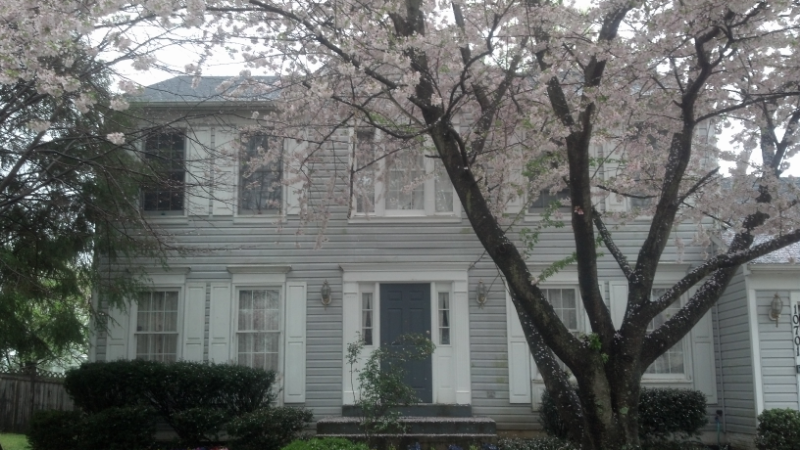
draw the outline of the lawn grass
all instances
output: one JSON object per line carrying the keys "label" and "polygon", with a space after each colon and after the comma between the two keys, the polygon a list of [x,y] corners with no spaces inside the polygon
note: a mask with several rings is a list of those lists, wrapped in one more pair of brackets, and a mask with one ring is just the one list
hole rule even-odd
{"label": "lawn grass", "polygon": [[0,434],[0,445],[2,445],[3,450],[28,450],[29,447],[26,436],[21,434]]}

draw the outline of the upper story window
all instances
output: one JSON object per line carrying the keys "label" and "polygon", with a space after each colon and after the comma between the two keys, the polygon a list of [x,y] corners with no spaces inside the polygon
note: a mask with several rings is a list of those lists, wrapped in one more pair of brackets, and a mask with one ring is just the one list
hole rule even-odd
{"label": "upper story window", "polygon": [[185,170],[185,135],[179,130],[169,130],[146,137],[144,145],[144,162],[151,168],[152,178],[141,189],[142,209],[146,211],[159,212],[163,214],[183,212],[184,206]]}
{"label": "upper story window", "polygon": [[[685,372],[685,363],[684,338],[656,359],[650,367],[646,370],[645,374],[670,375],[683,375]],[[647,331],[651,332],[661,326],[681,309],[681,302],[679,298],[672,304],[659,314],[648,324]],[[657,299],[668,290],[664,288],[654,288],[651,292],[651,300]]]}
{"label": "upper story window", "polygon": [[371,216],[437,216],[456,217],[460,216],[459,205],[452,186],[444,168],[439,159],[426,156],[425,151],[419,146],[413,146],[384,156],[378,151],[380,143],[373,129],[362,128],[356,130],[356,160],[353,184],[354,206],[356,215]]}
{"label": "upper story window", "polygon": [[269,140],[267,136],[258,135],[250,138],[243,152],[239,169],[239,180],[238,215],[280,214],[283,200],[283,188],[282,183],[283,169],[282,152],[276,150],[277,145]]}
{"label": "upper story window", "polygon": [[556,206],[558,211],[565,211],[569,209],[570,201],[568,188],[565,188],[554,193],[551,193],[549,189],[542,190],[537,198],[528,202],[528,213],[535,214],[542,214],[549,208]]}

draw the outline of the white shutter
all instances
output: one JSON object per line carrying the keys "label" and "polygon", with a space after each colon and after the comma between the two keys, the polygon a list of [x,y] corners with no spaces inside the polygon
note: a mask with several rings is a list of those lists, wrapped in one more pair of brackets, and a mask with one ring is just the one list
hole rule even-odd
{"label": "white shutter", "polygon": [[111,361],[121,359],[127,359],[128,355],[129,325],[130,320],[128,312],[109,305],[108,310],[106,352],[105,361]]}
{"label": "white shutter", "polygon": [[288,282],[286,290],[285,325],[284,394],[284,403],[305,403],[306,370],[306,282]]}
{"label": "white shutter", "polygon": [[715,367],[715,357],[713,341],[712,312],[710,309],[694,327],[691,334],[692,338],[692,358],[694,388],[702,392],[706,395],[707,403],[712,404],[717,404],[717,395]]}
{"label": "white shutter", "polygon": [[509,402],[513,404],[516,403],[531,403],[531,378],[532,356],[525,337],[516,309],[511,300],[510,294],[506,290],[507,333],[508,353],[509,387]]}
{"label": "white shutter", "polygon": [[228,127],[213,129],[214,137],[214,160],[213,168],[214,178],[213,201],[213,215],[218,216],[232,215],[234,211],[236,198],[235,193],[238,183],[236,165],[238,161],[237,142],[239,135],[235,128]]}
{"label": "white shutter", "polygon": [[[353,405],[359,393],[359,386],[357,376],[350,373],[351,368],[346,361],[347,348],[349,344],[356,342],[360,339],[361,325],[361,302],[359,298],[359,287],[358,283],[352,282],[344,282],[343,287],[342,310],[342,330],[343,339],[342,343],[343,353],[342,357],[344,360],[342,378],[342,400],[344,405]],[[365,350],[360,356],[359,362],[363,363],[369,356],[369,351]],[[363,364],[357,364],[351,369],[355,371],[360,369]]]}
{"label": "white shutter", "polygon": [[627,306],[628,290],[628,282],[613,281],[609,281],[610,295],[610,310],[613,324],[616,329],[620,328],[622,324]]}
{"label": "white shutter", "polygon": [[187,194],[186,205],[188,215],[208,215],[209,194],[211,186],[211,180],[209,176],[209,151],[211,140],[211,136],[209,128],[192,128],[187,132],[186,171]]}
{"label": "white shutter", "polygon": [[[619,160],[622,156],[620,154],[615,152],[614,154],[607,158],[603,165],[604,180],[609,181],[615,178],[620,173]],[[606,212],[623,212],[627,210],[627,202],[625,197],[611,192],[606,198]]]}
{"label": "white shutter", "polygon": [[284,174],[284,179],[289,181],[288,185],[284,186],[286,201],[286,215],[298,215],[300,211],[301,196],[302,196],[305,183],[305,178],[302,171],[308,169],[301,166],[302,160],[307,148],[307,143],[304,141],[297,141],[293,139],[286,139],[284,142],[285,161]]}
{"label": "white shutter", "polygon": [[231,285],[228,283],[211,283],[211,290],[209,326],[209,361],[217,363],[227,363],[231,358],[230,354],[231,318],[232,305],[231,298]]}
{"label": "white shutter", "polygon": [[203,361],[204,342],[205,308],[206,287],[205,283],[190,283],[187,287],[184,305],[184,317],[183,348],[182,359],[189,361]]}

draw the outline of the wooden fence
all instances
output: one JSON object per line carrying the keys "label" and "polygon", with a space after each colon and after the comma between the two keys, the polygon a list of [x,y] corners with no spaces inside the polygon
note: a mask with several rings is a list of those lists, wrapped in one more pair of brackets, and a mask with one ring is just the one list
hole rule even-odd
{"label": "wooden fence", "polygon": [[13,433],[26,433],[33,412],[41,410],[73,410],[74,408],[72,400],[65,391],[62,378],[55,374],[39,371],[27,371],[16,373],[0,373],[0,432]]}

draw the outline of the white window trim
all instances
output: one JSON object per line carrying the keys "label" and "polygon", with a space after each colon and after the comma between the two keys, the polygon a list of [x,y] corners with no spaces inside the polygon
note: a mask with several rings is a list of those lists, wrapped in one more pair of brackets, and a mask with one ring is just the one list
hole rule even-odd
{"label": "white window trim", "polygon": [[[373,346],[366,347],[360,358],[362,362],[369,356],[369,352],[380,345],[380,283],[425,283],[431,285],[431,337],[434,344],[439,344],[438,332],[433,332],[434,327],[438,327],[438,292],[449,292],[451,304],[451,345],[437,346],[432,356],[433,372],[433,403],[472,404],[469,333],[468,264],[456,263],[428,264],[388,263],[384,264],[344,264],[340,266],[343,271],[343,352],[346,357],[347,345],[358,340],[361,327],[361,292],[373,292]],[[346,362],[343,366],[343,404],[353,404],[355,387],[351,385],[350,367]],[[442,388],[449,383],[452,388]],[[449,364],[445,369],[442,364]]]}
{"label": "white window trim", "polygon": [[[235,155],[233,166],[234,189],[233,198],[233,222],[239,224],[268,224],[280,222],[285,219],[289,207],[288,196],[288,190],[293,187],[282,184],[281,195],[281,206],[280,211],[273,214],[243,214],[239,212],[239,201],[241,186],[241,179],[240,175],[242,162],[242,153]],[[288,165],[289,161],[288,155],[289,150],[286,140],[282,140],[282,149],[283,155],[282,159],[283,171],[281,175],[281,183],[286,176],[285,175],[289,169]]]}
{"label": "white window trim", "polygon": [[[374,185],[374,211],[370,213],[357,211],[357,200],[355,194],[351,200],[352,208],[349,223],[363,223],[367,222],[376,223],[419,222],[461,222],[461,203],[453,187],[453,210],[448,212],[436,212],[436,198],[434,173],[435,169],[435,158],[425,156],[422,160],[426,178],[423,183],[423,209],[405,210],[394,210],[386,209],[386,158],[382,158],[375,163],[376,181]],[[380,133],[376,130],[375,142],[380,146]]]}
{"label": "white window trim", "polygon": [[[168,272],[155,268],[149,271],[147,277],[149,281],[145,290],[150,291],[178,291],[178,314],[176,327],[177,331],[176,357],[176,361],[183,359],[184,320],[186,275],[191,270],[187,267],[175,266]],[[136,359],[136,328],[138,316],[138,299],[134,299],[130,303],[128,310],[128,346],[127,351],[128,359],[132,360]]]}

